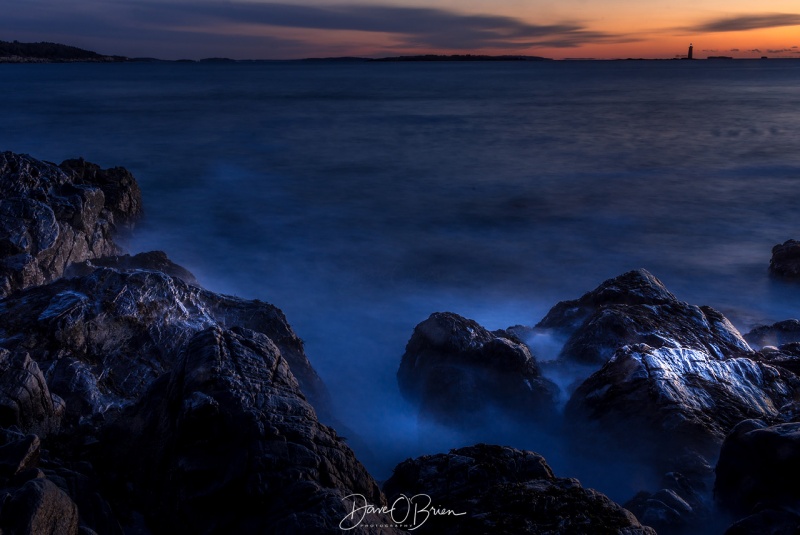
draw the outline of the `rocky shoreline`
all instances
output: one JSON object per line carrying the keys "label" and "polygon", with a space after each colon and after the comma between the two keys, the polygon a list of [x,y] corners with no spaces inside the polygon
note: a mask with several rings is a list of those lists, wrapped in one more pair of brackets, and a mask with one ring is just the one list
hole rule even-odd
{"label": "rocky shoreline", "polygon": [[[416,327],[399,364],[399,389],[419,411],[419,421],[457,429],[502,417],[518,428],[539,428],[563,437],[571,453],[592,459],[631,459],[659,479],[621,505],[564,474],[555,474],[541,455],[503,445],[472,444],[447,452],[403,461],[383,487],[369,474],[343,438],[328,393],[283,313],[272,304],[213,293],[160,251],[126,256],[114,237],[129,231],[144,210],[135,178],[123,168],[104,169],[79,159],[57,165],[8,152],[0,154],[0,529],[3,533],[58,534],[265,533],[531,533],[788,533],[800,526],[800,495],[793,484],[800,456],[800,329],[796,319],[758,328],[743,336],[718,310],[681,302],[645,269],[626,273],[571,301],[560,302],[534,327],[515,326],[495,333],[452,312],[436,313]],[[794,277],[798,242],[788,242],[774,249],[774,276]],[[539,335],[564,340],[563,348],[555,361],[539,362],[532,341]],[[574,368],[582,371],[564,393],[549,377]]]}

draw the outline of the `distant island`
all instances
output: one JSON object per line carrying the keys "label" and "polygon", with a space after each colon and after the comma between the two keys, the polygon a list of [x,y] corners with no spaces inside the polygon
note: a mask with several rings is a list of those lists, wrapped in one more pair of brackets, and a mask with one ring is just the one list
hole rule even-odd
{"label": "distant island", "polygon": [[548,58],[536,56],[512,55],[502,55],[498,56],[465,54],[465,55],[431,55],[402,56],[374,59],[370,61],[389,62],[430,62],[453,61],[552,61],[552,58]]}
{"label": "distant island", "polygon": [[122,56],[108,56],[71,46],[55,43],[46,42],[28,43],[0,41],[0,63],[46,63],[69,62],[117,62],[126,61],[129,59]]}

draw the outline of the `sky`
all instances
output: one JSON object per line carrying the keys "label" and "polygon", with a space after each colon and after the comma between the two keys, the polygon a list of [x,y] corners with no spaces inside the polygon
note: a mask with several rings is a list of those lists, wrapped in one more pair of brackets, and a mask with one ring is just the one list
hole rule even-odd
{"label": "sky", "polygon": [[567,58],[671,58],[685,54],[691,42],[696,59],[716,55],[739,57],[800,57],[800,2],[796,0],[680,0],[643,2],[639,0],[360,0],[307,0],[288,2],[214,0],[3,0],[3,12],[0,18],[0,40],[28,42],[49,41],[81,47],[104,54],[169,59],[224,57],[239,59],[284,59],[349,56],[378,57],[424,54],[507,54]]}

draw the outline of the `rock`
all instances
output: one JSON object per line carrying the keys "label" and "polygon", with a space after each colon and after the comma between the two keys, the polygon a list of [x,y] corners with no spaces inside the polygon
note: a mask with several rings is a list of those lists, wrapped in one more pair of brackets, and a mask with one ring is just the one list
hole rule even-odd
{"label": "rock", "polygon": [[666,347],[677,347],[700,350],[718,359],[752,354],[752,350],[738,332],[724,316],[710,307],[698,307],[677,300],[658,279],[642,268],[606,281],[593,291],[586,294],[578,300],[558,303],[536,327],[537,330],[555,330],[569,336],[559,356],[560,359],[586,364],[603,365],[623,346],[643,343],[655,348]]}
{"label": "rock", "polygon": [[0,427],[16,427],[24,432],[45,435],[57,429],[64,412],[63,401],[56,396],[52,395],[38,366],[27,353],[13,352],[0,348]]}
{"label": "rock", "polygon": [[0,528],[6,533],[22,535],[77,535],[79,526],[77,506],[68,496],[51,481],[41,478],[30,479],[25,483],[9,497],[0,510]]}
{"label": "rock", "polygon": [[769,346],[764,346],[761,350],[756,353],[755,359],[768,364],[788,370],[796,375],[800,375],[800,342],[792,342],[779,347]]}
{"label": "rock", "polygon": [[141,195],[134,179],[128,172],[121,169],[97,171],[92,179],[78,177],[54,165],[36,160],[28,156],[5,152],[0,154],[0,298],[24,288],[49,282],[58,278],[71,263],[118,253],[119,249],[112,239],[112,234],[117,224],[129,223],[138,216],[141,206]]}
{"label": "rock", "polygon": [[105,440],[106,472],[124,487],[130,485],[134,499],[156,533],[340,533],[339,524],[348,513],[343,498],[354,493],[377,505],[385,504],[379,488],[335,431],[319,423],[278,347],[265,335],[241,328],[226,330],[213,326],[195,335],[182,351],[179,364],[159,381],[109,429]]}
{"label": "rock", "polygon": [[[794,399],[800,389],[800,382],[796,376],[784,370],[745,358],[718,360],[700,350],[677,347],[654,348],[643,344],[621,347],[610,361],[583,383],[575,392],[566,407],[566,417],[580,427],[588,420],[631,446],[637,445],[649,459],[671,459],[677,451],[695,451],[707,458],[713,458],[727,433],[740,421],[750,418],[778,418],[782,406]],[[675,469],[665,464],[663,470]]]}
{"label": "rock", "polygon": [[790,319],[767,326],[760,326],[753,329],[744,336],[745,340],[752,346],[762,348],[766,346],[779,346],[794,342],[800,342],[800,320],[794,319]]}
{"label": "rock", "polygon": [[736,522],[725,531],[725,535],[793,535],[797,533],[800,528],[800,515],[792,511],[780,510],[767,510],[756,513]]}
{"label": "rock", "polygon": [[708,525],[711,517],[712,506],[708,497],[708,489],[703,482],[713,473],[711,467],[707,465],[702,474],[693,474],[691,478],[676,472],[667,473],[661,481],[662,488],[652,493],[645,491],[640,492],[622,506],[631,511],[644,524],[653,527],[658,533],[679,533],[693,526],[699,526]]}
{"label": "rock", "polygon": [[772,256],[770,261],[769,270],[770,274],[782,278],[792,280],[800,277],[800,242],[791,239],[781,244],[775,245],[772,250]]}
{"label": "rock", "polygon": [[[430,503],[439,512],[465,513],[458,516],[451,514],[417,514],[417,523],[411,522],[415,533],[457,534],[478,533],[548,534],[561,533],[654,534],[653,529],[641,525],[631,513],[596,491],[583,488],[577,480],[556,478],[544,459],[538,454],[506,447],[479,444],[474,446],[452,450],[447,454],[428,455],[405,461],[396,467],[393,476],[383,485],[391,505],[406,510],[412,501],[411,511]],[[406,513],[402,510],[394,514],[400,518]]]}
{"label": "rock", "polygon": [[0,447],[0,477],[9,478],[16,476],[25,471],[36,468],[38,464],[40,453],[41,442],[38,436],[34,435],[29,435],[7,443]]}
{"label": "rock", "polygon": [[98,267],[107,267],[122,271],[129,272],[137,270],[157,271],[180,279],[188,284],[196,286],[200,285],[194,275],[186,269],[170,260],[163,251],[152,251],[132,255],[113,255],[90,260],[80,263],[74,264],[66,271],[65,276],[70,278],[89,275]]}
{"label": "rock", "polygon": [[182,346],[198,332],[211,326],[244,327],[264,333],[276,343],[298,378],[306,395],[324,411],[329,407],[327,390],[305,356],[302,342],[294,333],[280,310],[270,304],[216,294],[157,271],[134,269],[97,268],[87,275],[70,279],[62,279],[47,285],[26,290],[0,301],[0,346],[13,351],[26,351],[43,367],[51,390],[66,400],[68,420],[73,424],[113,412],[139,398],[157,378],[173,369]]}
{"label": "rock", "polygon": [[716,468],[715,496],[720,506],[740,518],[761,510],[796,510],[800,503],[800,490],[796,483],[800,475],[800,423],[787,423],[769,426],[762,420],[747,420],[737,425],[726,438],[721,450]]}
{"label": "rock", "polygon": [[518,340],[491,333],[475,322],[452,313],[435,313],[416,327],[403,356],[397,376],[400,389],[404,396],[420,407],[420,416],[449,424],[472,423],[481,418],[481,411],[496,406],[528,418],[540,417],[553,410],[557,389],[554,384],[543,378],[535,360],[526,346]]}
{"label": "rock", "polygon": [[115,224],[129,224],[134,222],[143,212],[141,191],[135,179],[129,171],[121,167],[116,167],[104,170],[97,165],[80,158],[63,161],[58,167],[73,178],[76,183],[100,188],[104,195],[106,208],[113,213]]}

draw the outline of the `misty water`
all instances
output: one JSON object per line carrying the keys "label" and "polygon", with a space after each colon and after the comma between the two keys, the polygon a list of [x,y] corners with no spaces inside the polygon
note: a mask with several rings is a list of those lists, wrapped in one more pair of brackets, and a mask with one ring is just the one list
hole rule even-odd
{"label": "misty water", "polygon": [[[80,156],[104,166],[125,166],[141,183],[147,216],[126,245],[133,252],[161,248],[213,290],[267,301],[280,307],[306,345],[307,355],[332,392],[340,418],[366,444],[350,441],[376,477],[383,480],[400,460],[481,440],[510,442],[543,453],[560,476],[573,476],[622,500],[648,483],[629,472],[621,483],[565,456],[558,441],[535,429],[466,430],[464,435],[418,427],[415,411],[401,399],[394,375],[413,327],[434,311],[454,311],[491,329],[534,324],[559,300],[576,298],[604,280],[640,266],[648,269],[682,300],[718,307],[741,329],[798,316],[800,289],[768,278],[770,247],[800,234],[800,60],[726,61],[516,62],[512,63],[325,63],[0,65],[0,148],[55,162]],[[539,358],[552,358],[559,347],[554,341],[537,348]]]}

